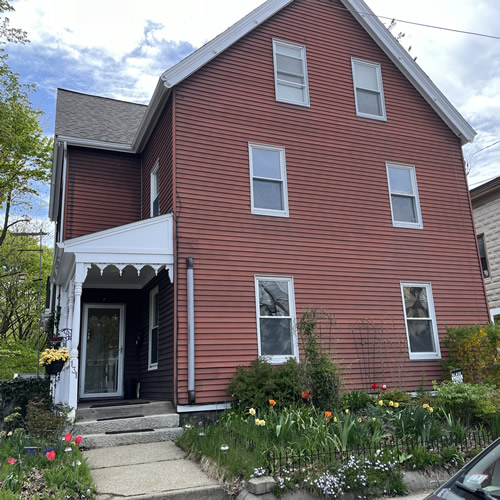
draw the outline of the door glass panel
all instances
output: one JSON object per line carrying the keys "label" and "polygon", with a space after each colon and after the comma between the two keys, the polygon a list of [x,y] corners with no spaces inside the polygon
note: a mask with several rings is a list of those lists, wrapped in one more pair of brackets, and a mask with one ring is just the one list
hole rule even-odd
{"label": "door glass panel", "polygon": [[84,394],[118,393],[120,322],[120,310],[115,308],[89,308],[86,337],[86,356],[84,390]]}

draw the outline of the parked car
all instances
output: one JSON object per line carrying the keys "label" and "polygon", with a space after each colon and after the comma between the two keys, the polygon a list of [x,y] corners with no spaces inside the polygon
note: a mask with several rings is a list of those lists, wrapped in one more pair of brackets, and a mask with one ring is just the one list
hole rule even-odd
{"label": "parked car", "polygon": [[478,498],[495,499],[500,498],[500,438],[498,438],[471,461],[449,480],[433,493],[426,498],[429,499],[435,499],[439,498],[450,499],[462,498],[469,499]]}

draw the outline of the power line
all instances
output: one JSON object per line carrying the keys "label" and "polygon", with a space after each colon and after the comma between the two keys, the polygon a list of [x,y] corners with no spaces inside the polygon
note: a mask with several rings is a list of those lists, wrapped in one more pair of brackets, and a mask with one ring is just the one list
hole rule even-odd
{"label": "power line", "polygon": [[500,36],[492,35],[481,33],[455,29],[438,26],[410,21],[399,19],[392,17],[385,16],[359,11],[354,10],[343,7],[334,6],[330,6],[335,9],[347,11],[352,13],[354,12],[362,15],[375,17],[413,25],[435,29],[471,35],[478,36],[500,40]]}
{"label": "power line", "polygon": [[500,140],[497,141],[492,143],[482,148],[475,151],[468,156],[468,160],[469,159],[474,155],[484,150],[494,146],[500,143]]}

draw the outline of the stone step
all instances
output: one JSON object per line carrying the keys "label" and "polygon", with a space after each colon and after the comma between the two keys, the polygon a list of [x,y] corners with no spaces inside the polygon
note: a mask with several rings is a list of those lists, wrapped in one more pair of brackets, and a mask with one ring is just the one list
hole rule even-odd
{"label": "stone step", "polygon": [[115,418],[108,420],[103,420],[81,421],[74,424],[73,428],[75,434],[85,435],[98,434],[104,434],[108,432],[127,431],[145,429],[152,429],[173,428],[179,426],[179,415],[174,412],[169,414],[155,415],[124,418]]}
{"label": "stone step", "polygon": [[99,403],[91,404],[86,403],[77,409],[75,422],[88,421],[106,418],[136,416],[141,415],[145,416],[175,413],[174,405],[170,402],[138,402],[124,405],[119,404],[112,406],[99,407]]}
{"label": "stone step", "polygon": [[142,444],[165,441],[174,441],[183,434],[183,429],[179,427],[172,428],[165,428],[140,432],[127,432],[119,434],[92,434],[83,436],[82,446],[89,449],[93,449],[100,448],[133,444]]}

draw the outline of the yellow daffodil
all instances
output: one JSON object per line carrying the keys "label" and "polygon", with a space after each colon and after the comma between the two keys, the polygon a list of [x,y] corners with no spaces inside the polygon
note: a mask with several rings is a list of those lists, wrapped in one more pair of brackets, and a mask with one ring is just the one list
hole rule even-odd
{"label": "yellow daffodil", "polygon": [[260,425],[260,420],[259,419],[255,419],[255,425]]}
{"label": "yellow daffodil", "polygon": [[430,413],[433,413],[433,408],[431,407],[429,407],[428,410]]}
{"label": "yellow daffodil", "polygon": [[336,416],[334,416],[333,421],[336,423],[338,420]]}
{"label": "yellow daffodil", "polygon": [[424,405],[423,403],[423,408],[426,409],[430,408],[429,407],[429,406],[426,402]]}
{"label": "yellow daffodil", "polygon": [[399,407],[399,403],[397,402],[394,403],[394,408],[398,408]]}
{"label": "yellow daffodil", "polygon": [[378,406],[382,406],[380,407],[384,406],[384,404],[383,400],[379,400],[378,404],[380,405]]}
{"label": "yellow daffodil", "polygon": [[393,407],[394,406],[394,402],[392,400],[390,401],[389,401],[388,405],[389,403],[389,406]]}
{"label": "yellow daffodil", "polygon": [[358,423],[362,423],[362,418],[359,418],[357,419]]}
{"label": "yellow daffodil", "polygon": [[376,418],[374,417],[372,417],[372,422],[376,422]]}
{"label": "yellow daffodil", "polygon": [[254,408],[250,408],[249,410],[249,414],[253,416],[256,414],[256,410]]}
{"label": "yellow daffodil", "polygon": [[345,409],[345,413],[348,414],[349,414],[349,409]]}

